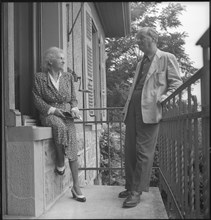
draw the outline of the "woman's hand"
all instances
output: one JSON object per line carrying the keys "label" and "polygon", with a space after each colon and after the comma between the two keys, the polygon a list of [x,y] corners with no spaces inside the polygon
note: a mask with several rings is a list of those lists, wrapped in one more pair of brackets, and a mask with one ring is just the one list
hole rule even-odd
{"label": "woman's hand", "polygon": [[73,115],[73,117],[77,118],[81,118],[80,113],[78,107],[75,107],[71,109],[71,111]]}
{"label": "woman's hand", "polygon": [[61,110],[57,108],[56,108],[54,112],[54,115],[59,116],[57,117],[65,118],[65,117]]}

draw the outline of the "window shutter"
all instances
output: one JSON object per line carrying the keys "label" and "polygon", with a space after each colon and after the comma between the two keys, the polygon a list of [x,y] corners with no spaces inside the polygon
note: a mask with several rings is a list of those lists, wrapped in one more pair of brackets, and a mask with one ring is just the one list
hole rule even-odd
{"label": "window shutter", "polygon": [[[106,108],[107,107],[106,92],[106,80],[105,63],[105,50],[104,41],[101,35],[100,43],[101,47],[100,45],[101,53],[100,52],[101,56],[101,60],[100,58],[101,62],[101,104],[102,108]],[[106,115],[106,110],[103,110],[102,113],[102,120],[106,120],[107,114]]]}
{"label": "window shutter", "polygon": [[[84,80],[85,90],[88,90],[89,92],[90,93],[85,93],[85,102],[86,108],[94,108],[94,96],[93,69],[93,61],[92,42],[92,21],[91,10],[87,3],[84,3],[84,49],[84,58],[85,64],[84,68],[85,74]],[[94,115],[94,110],[88,110],[87,112],[86,110],[87,116],[87,120],[94,120],[90,116]]]}

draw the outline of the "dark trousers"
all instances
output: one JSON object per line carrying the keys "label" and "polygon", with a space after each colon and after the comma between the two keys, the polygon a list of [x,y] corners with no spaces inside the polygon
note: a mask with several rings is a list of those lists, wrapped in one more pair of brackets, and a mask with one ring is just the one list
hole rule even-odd
{"label": "dark trousers", "polygon": [[148,192],[149,190],[149,186],[154,156],[155,149],[158,135],[159,127],[159,123],[153,124],[144,124],[141,111],[141,90],[135,90],[132,96],[129,107],[127,115],[125,122],[126,126],[125,147],[125,165],[126,183],[125,188],[129,190],[133,190],[139,192],[143,191]]}

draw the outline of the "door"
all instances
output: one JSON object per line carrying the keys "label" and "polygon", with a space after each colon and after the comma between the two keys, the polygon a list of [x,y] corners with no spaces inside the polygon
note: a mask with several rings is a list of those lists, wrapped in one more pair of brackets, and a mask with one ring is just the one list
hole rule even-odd
{"label": "door", "polygon": [[15,84],[15,109],[17,109],[21,112],[22,116],[27,115],[37,117],[36,111],[33,104],[32,93],[32,85],[33,77],[34,73],[40,71],[41,57],[40,53],[41,49],[40,36],[40,22],[41,20],[40,3],[14,3],[14,62]]}

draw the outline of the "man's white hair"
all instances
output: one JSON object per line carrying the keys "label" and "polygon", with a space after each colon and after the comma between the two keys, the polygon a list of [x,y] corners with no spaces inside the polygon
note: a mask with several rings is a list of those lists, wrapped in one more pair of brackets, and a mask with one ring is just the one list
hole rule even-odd
{"label": "man's white hair", "polygon": [[136,39],[139,39],[141,35],[142,36],[144,34],[148,35],[149,36],[157,43],[158,41],[158,33],[154,28],[150,27],[144,27],[139,29],[137,34],[136,35]]}

